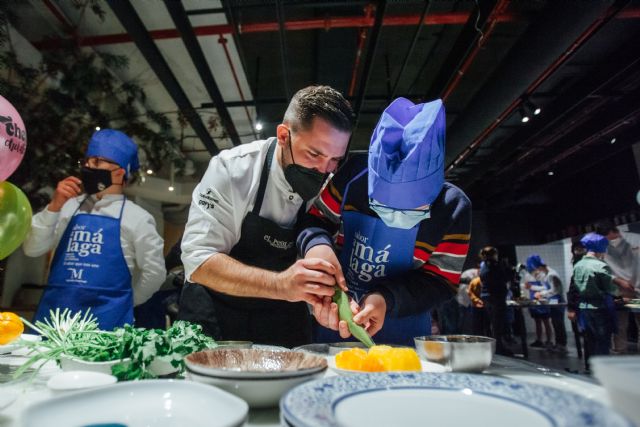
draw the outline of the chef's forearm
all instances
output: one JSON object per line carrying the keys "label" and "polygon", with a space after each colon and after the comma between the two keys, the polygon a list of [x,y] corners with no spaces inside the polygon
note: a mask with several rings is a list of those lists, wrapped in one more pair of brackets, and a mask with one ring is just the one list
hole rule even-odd
{"label": "chef's forearm", "polygon": [[191,276],[191,281],[205,286],[216,291],[230,295],[245,297],[255,297],[273,299],[279,299],[277,284],[277,273],[271,271],[249,266],[238,261],[223,253],[217,253],[208,258],[205,262],[198,267]]}

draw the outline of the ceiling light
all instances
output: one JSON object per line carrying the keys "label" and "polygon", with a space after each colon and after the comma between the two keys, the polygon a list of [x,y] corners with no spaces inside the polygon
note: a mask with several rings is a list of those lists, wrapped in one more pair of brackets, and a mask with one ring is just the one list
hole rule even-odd
{"label": "ceiling light", "polygon": [[528,110],[531,113],[535,116],[539,115],[541,112],[541,108],[530,100],[531,99],[526,99],[524,102],[525,106]]}
{"label": "ceiling light", "polygon": [[610,144],[616,144],[614,143],[618,140],[614,137],[610,140]]}
{"label": "ceiling light", "polygon": [[101,129],[101,127],[100,126],[96,126],[95,129],[96,131],[100,131]]}
{"label": "ceiling light", "polygon": [[553,171],[549,171],[548,174],[548,176],[553,176],[554,174],[554,172]]}
{"label": "ceiling light", "polygon": [[147,169],[146,173],[149,175],[152,175],[153,174],[153,170],[151,169]]}
{"label": "ceiling light", "polygon": [[526,113],[524,108],[520,107],[522,108],[519,108],[519,113],[521,117],[521,122],[523,123],[527,123],[530,119],[530,118],[527,113]]}
{"label": "ceiling light", "polygon": [[174,188],[171,184],[168,188],[168,191],[173,192],[174,190]]}
{"label": "ceiling light", "polygon": [[261,131],[263,128],[263,126],[261,122],[257,122],[255,125],[255,130],[257,131]]}

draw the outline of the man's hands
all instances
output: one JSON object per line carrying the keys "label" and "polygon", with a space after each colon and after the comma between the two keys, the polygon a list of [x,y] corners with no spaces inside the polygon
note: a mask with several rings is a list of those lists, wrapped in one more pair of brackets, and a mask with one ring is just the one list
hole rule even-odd
{"label": "man's hands", "polygon": [[323,297],[329,297],[330,299],[334,292],[335,278],[335,267],[327,261],[317,258],[306,258],[297,261],[288,269],[278,273],[276,285],[280,299],[292,302],[304,301],[310,304],[316,309],[321,310],[323,303]]}
{"label": "man's hands", "polygon": [[340,288],[346,292],[347,290],[346,280],[342,271],[340,263],[332,247],[324,244],[320,244],[322,245],[317,245],[308,250],[305,255],[305,259],[318,258],[326,261],[332,265],[336,269],[334,274],[336,283]]}
{"label": "man's hands", "polygon": [[80,186],[82,181],[77,177],[69,176],[58,183],[52,199],[47,208],[51,212],[59,212],[66,201],[83,193]]}
{"label": "man's hands", "polygon": [[[348,329],[346,321],[339,319],[338,307],[336,303],[332,301],[332,297],[324,297],[321,305],[314,305],[313,310],[313,314],[320,325],[333,330],[337,330],[342,338],[347,338],[351,335]],[[358,313],[359,308],[356,302],[350,299],[350,305],[353,313]]]}

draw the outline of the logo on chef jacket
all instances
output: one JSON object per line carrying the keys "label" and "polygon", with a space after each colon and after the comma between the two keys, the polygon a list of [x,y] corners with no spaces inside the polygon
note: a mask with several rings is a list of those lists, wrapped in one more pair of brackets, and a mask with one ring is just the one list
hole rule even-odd
{"label": "logo on chef jacket", "polygon": [[213,196],[215,190],[209,188],[203,193],[199,193],[199,197],[198,204],[206,209],[212,209],[216,206],[214,205],[219,203],[219,200]]}
{"label": "logo on chef jacket", "polygon": [[286,250],[287,250],[293,247],[294,242],[292,241],[280,240],[276,239],[269,235],[265,235],[264,240],[271,246],[277,249]]}
{"label": "logo on chef jacket", "polygon": [[356,275],[361,282],[369,282],[375,277],[386,277],[386,265],[389,261],[391,244],[386,245],[384,248],[375,251],[373,247],[367,245],[369,238],[357,231],[354,236],[351,252],[349,256],[349,275]]}
{"label": "logo on chef jacket", "polygon": [[94,232],[87,231],[83,225],[75,225],[70,234],[67,249],[67,254],[75,254],[80,257],[84,258],[90,255],[100,255],[102,252],[103,239],[102,228]]}

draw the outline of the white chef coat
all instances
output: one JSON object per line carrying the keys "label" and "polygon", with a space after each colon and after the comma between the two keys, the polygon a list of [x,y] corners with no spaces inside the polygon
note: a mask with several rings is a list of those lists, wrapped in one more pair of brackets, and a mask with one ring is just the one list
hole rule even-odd
{"label": "white chef coat", "polygon": [[[238,146],[224,151],[212,158],[201,181],[194,190],[187,223],[182,241],[182,259],[185,269],[185,278],[190,281],[194,271],[211,256],[218,253],[228,254],[240,239],[242,223],[245,217],[254,207],[264,162],[270,143],[276,138],[271,138]],[[278,153],[276,149],[270,170],[264,198],[259,215],[274,222],[282,227],[291,228],[295,225],[298,212],[303,202],[302,198],[296,193],[285,179],[284,172],[276,157]]]}
{"label": "white chef coat", "polygon": [[[163,254],[163,240],[156,230],[154,218],[146,211],[131,201],[127,200],[122,213],[120,238],[123,254],[132,277],[132,286],[135,306],[144,303],[160,288],[166,277],[166,272]],[[44,254],[57,246],[72,216],[80,204],[88,196],[84,194],[67,201],[59,212],[51,212],[46,208],[33,217],[31,230],[23,244],[24,252],[29,256],[36,257]],[[99,201],[96,196],[90,196],[82,205],[77,213],[87,213],[118,218],[121,211],[123,195],[119,194],[106,194]]]}

